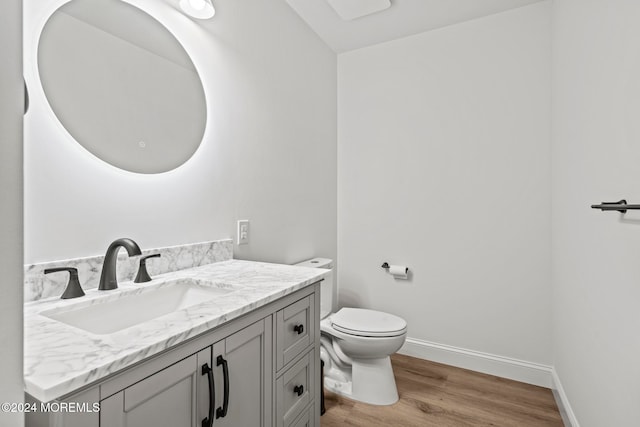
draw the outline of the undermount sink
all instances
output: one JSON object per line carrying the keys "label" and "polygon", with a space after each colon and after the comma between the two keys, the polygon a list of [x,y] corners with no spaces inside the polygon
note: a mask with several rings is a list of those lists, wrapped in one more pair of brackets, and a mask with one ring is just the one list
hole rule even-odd
{"label": "undermount sink", "polygon": [[46,317],[98,335],[111,334],[162,316],[206,302],[235,291],[234,287],[201,280],[186,278],[180,278],[153,286],[123,291],[118,295],[110,296],[94,301],[88,305],[82,301],[77,303],[78,308],[72,307],[60,308],[40,313]]}

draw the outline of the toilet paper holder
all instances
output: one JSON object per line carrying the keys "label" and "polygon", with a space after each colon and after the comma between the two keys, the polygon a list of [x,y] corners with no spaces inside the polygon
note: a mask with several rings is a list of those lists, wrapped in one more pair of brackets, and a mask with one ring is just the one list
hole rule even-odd
{"label": "toilet paper holder", "polygon": [[[391,266],[387,263],[389,262],[384,262],[381,267],[382,268],[388,270],[390,267]],[[409,269],[407,266],[405,269],[405,274],[408,274],[409,270]]]}

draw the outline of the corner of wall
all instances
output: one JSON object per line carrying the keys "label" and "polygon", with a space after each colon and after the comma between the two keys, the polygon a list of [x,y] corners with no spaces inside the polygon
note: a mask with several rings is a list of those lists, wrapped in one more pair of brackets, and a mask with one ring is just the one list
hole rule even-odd
{"label": "corner of wall", "polygon": [[553,383],[552,392],[562,418],[563,422],[566,427],[580,427],[577,418],[574,413],[567,396],[563,388],[559,376],[554,366],[551,372]]}

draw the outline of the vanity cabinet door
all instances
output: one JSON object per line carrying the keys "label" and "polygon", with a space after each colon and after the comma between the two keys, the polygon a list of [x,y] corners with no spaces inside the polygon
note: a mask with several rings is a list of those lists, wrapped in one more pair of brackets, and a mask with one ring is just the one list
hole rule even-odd
{"label": "vanity cabinet door", "polygon": [[159,426],[192,427],[200,427],[203,419],[208,415],[208,375],[202,373],[201,365],[210,362],[211,350],[207,348],[199,353],[182,360],[111,396],[101,401],[100,422],[100,427],[152,427]]}
{"label": "vanity cabinet door", "polygon": [[272,351],[271,316],[241,330],[213,345],[212,362],[214,366],[216,393],[216,419],[214,423],[214,427],[270,427],[272,418],[272,401],[271,397],[272,381]]}

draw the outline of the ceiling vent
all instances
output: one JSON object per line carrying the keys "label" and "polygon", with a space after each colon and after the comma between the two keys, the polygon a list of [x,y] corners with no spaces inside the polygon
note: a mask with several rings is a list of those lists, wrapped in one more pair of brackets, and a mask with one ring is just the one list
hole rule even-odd
{"label": "ceiling vent", "polygon": [[326,0],[329,4],[344,21],[349,21],[387,9],[391,6],[390,0]]}

